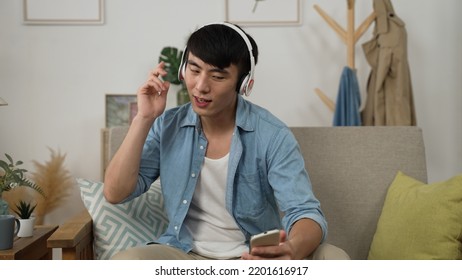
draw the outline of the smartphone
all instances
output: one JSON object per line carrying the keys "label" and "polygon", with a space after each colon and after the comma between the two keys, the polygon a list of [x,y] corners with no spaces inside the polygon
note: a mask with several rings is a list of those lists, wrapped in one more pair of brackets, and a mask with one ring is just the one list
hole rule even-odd
{"label": "smartphone", "polygon": [[279,245],[279,241],[280,231],[279,229],[273,229],[275,230],[266,231],[256,235],[253,235],[250,240],[250,246],[249,250],[251,251],[253,247],[258,246],[274,246]]}

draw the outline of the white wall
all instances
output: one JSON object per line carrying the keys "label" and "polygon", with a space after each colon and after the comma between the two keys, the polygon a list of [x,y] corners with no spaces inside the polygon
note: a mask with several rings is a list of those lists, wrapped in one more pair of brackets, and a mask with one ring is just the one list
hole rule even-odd
{"label": "white wall", "polygon": [[[9,102],[9,106],[0,108],[0,156],[6,152],[26,162],[26,168],[33,169],[32,160],[43,162],[49,159],[49,147],[67,154],[66,164],[73,176],[100,181],[100,130],[105,124],[104,98],[107,93],[134,93],[157,61],[160,50],[168,44],[182,48],[189,33],[202,24],[225,19],[225,0],[173,0],[165,1],[143,0],[105,0],[105,25],[87,26],[35,26],[23,24],[23,0],[1,0],[0,8],[0,96]],[[441,180],[462,172],[462,52],[461,19],[462,2],[458,0],[423,1],[419,0],[394,0],[395,12],[405,21],[408,34],[408,47],[418,124],[424,130],[430,182]],[[313,4],[318,4],[341,25],[346,25],[346,1],[303,0],[303,25],[292,27],[245,27],[246,31],[256,39],[261,53],[256,74],[256,83],[251,100],[270,109],[290,126],[331,126],[332,114],[314,93],[313,88],[319,87],[334,100],[342,69],[346,64],[346,48],[333,31],[313,9]],[[356,48],[358,76],[363,90],[369,70],[360,45],[371,38],[371,28],[361,39]],[[372,0],[359,0],[356,5],[356,18],[357,26],[372,10]],[[75,197],[72,204],[82,206]],[[174,93],[168,104],[174,105]]]}

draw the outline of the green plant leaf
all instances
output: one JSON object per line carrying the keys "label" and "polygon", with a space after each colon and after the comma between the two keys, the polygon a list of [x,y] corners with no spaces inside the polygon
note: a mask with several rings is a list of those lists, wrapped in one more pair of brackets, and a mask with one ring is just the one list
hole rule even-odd
{"label": "green plant leaf", "polygon": [[33,182],[24,177],[24,175],[28,171],[25,169],[17,168],[17,166],[24,163],[21,161],[17,161],[15,165],[11,156],[5,153],[6,158],[10,163],[0,160],[0,168],[4,170],[4,173],[0,177],[0,192],[8,191],[17,186],[24,186],[32,188],[43,196],[46,197],[46,196],[42,188],[41,188]]}
{"label": "green plant leaf", "polygon": [[5,162],[1,160],[0,161],[0,168],[1,168],[6,172],[7,169],[9,169],[9,165]]}
{"label": "green plant leaf", "polygon": [[180,66],[181,60],[183,53],[183,51],[179,51],[176,47],[164,47],[161,52],[160,56],[159,57],[159,64],[161,61],[165,62],[165,70],[167,73],[167,75],[163,77],[164,80],[176,85],[182,84],[178,77],[178,71]]}
{"label": "green plant leaf", "polygon": [[5,153],[6,158],[8,159],[10,164],[13,164],[13,160],[11,156]]}

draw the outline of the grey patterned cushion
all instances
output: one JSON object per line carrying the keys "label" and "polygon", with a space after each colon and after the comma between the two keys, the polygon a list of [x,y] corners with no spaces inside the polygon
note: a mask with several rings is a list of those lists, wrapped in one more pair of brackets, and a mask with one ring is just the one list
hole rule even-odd
{"label": "grey patterned cushion", "polygon": [[93,220],[94,246],[95,254],[97,259],[108,259],[118,252],[128,248],[145,244],[147,242],[155,240],[165,231],[168,223],[167,217],[163,209],[163,201],[159,182],[154,182],[149,191],[137,198],[127,203],[115,205],[108,203],[103,196],[103,183],[95,182],[79,178],[77,181],[80,187],[81,197]]}

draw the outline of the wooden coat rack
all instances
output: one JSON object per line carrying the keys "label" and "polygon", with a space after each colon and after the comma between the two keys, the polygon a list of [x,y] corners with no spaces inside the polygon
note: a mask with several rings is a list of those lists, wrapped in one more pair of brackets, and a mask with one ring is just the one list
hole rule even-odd
{"label": "wooden coat rack", "polygon": [[[346,30],[342,27],[334,20],[317,5],[314,5],[314,8],[334,31],[339,35],[341,40],[346,44],[347,48],[347,64],[351,69],[355,69],[355,45],[359,39],[369,27],[375,19],[376,15],[373,11],[361,24],[356,30],[355,27],[355,0],[347,0],[347,26]],[[333,111],[335,110],[335,103],[318,88],[315,88],[315,92],[330,110]]]}

